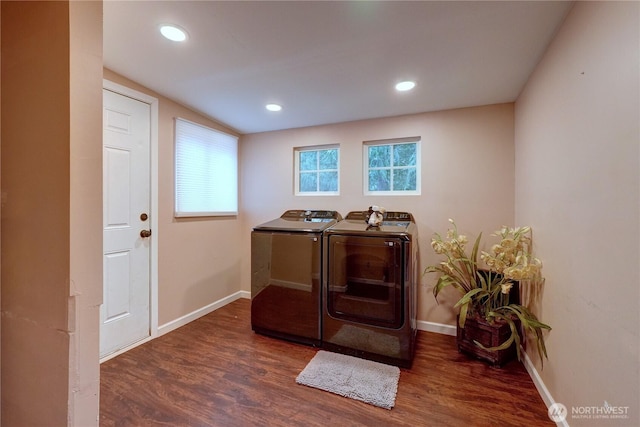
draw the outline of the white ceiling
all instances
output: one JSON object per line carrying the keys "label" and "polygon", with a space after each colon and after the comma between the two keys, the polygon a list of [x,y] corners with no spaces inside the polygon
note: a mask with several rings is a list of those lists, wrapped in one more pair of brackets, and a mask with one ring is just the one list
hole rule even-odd
{"label": "white ceiling", "polygon": [[[244,134],[283,129],[514,101],[569,10],[572,2],[514,1],[501,2],[305,1],[108,1],[104,1],[104,65],[110,69]],[[162,23],[176,24],[188,30],[189,39],[181,44],[164,39],[157,30]],[[416,80],[418,86],[411,92],[397,93],[393,84],[404,79]],[[282,104],[283,110],[274,114],[263,107],[268,103]]]}

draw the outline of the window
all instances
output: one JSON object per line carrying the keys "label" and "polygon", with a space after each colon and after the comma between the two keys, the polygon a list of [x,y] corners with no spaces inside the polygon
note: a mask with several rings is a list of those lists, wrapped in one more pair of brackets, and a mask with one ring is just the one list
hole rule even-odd
{"label": "window", "polygon": [[364,195],[420,195],[420,138],[416,137],[364,142]]}
{"label": "window", "polygon": [[295,195],[335,195],[339,194],[339,151],[338,146],[332,145],[331,146],[298,148],[294,149],[295,157]]}
{"label": "window", "polygon": [[220,132],[176,117],[175,124],[175,217],[237,215],[238,207],[237,146],[237,137]]}

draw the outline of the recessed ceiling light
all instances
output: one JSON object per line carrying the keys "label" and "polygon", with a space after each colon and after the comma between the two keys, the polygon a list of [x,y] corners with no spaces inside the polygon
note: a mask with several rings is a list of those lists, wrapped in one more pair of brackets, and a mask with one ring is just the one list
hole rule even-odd
{"label": "recessed ceiling light", "polygon": [[277,111],[281,111],[283,107],[277,104],[267,104],[265,107],[267,110],[276,112]]}
{"label": "recessed ceiling light", "polygon": [[160,30],[161,34],[166,38],[173,41],[179,42],[187,40],[187,35],[186,31],[174,25],[161,25]]}
{"label": "recessed ceiling light", "polygon": [[396,84],[395,89],[398,91],[408,91],[412,89],[416,86],[416,83],[412,81],[403,81]]}

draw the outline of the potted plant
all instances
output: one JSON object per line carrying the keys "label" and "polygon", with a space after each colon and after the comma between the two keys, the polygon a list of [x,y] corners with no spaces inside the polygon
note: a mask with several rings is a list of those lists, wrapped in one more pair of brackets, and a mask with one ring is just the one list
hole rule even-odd
{"label": "potted plant", "polygon": [[454,307],[459,309],[457,326],[458,334],[458,348],[500,365],[514,352],[521,361],[520,345],[523,334],[531,334],[535,339],[541,364],[547,356],[542,329],[551,330],[551,327],[539,321],[529,309],[519,303],[519,298],[514,302],[513,294],[519,287],[543,282],[540,260],[531,255],[531,227],[511,228],[504,226],[493,235],[500,239],[488,252],[482,250],[479,257],[484,263],[484,267],[479,266],[477,258],[482,234],[480,232],[469,255],[466,250],[467,237],[458,233],[457,227],[453,219],[448,219],[452,225],[445,238],[436,232],[432,240],[431,245],[436,254],[443,255],[444,259],[438,264],[427,267],[424,273],[438,273],[438,278],[432,292],[436,298],[443,289],[450,286],[460,292],[461,297]]}

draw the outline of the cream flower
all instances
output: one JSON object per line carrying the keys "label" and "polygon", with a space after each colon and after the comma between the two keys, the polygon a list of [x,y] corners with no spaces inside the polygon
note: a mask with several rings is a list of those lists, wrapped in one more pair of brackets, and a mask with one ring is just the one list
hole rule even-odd
{"label": "cream flower", "polygon": [[513,283],[512,282],[508,282],[506,283],[502,283],[501,286],[502,291],[501,289],[502,294],[508,294],[510,291],[512,287]]}
{"label": "cream flower", "polygon": [[500,246],[501,246],[506,249],[510,248],[514,248],[516,247],[516,243],[513,239],[509,238],[503,238],[500,244]]}

